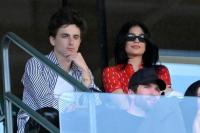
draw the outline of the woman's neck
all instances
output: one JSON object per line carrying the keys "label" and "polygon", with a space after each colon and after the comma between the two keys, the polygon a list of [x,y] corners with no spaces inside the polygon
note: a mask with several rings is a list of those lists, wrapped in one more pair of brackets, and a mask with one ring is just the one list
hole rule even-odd
{"label": "woman's neck", "polygon": [[131,64],[132,65],[134,70],[137,71],[140,67],[142,63],[142,56],[136,56],[138,57],[133,57],[129,59],[128,60],[128,64]]}

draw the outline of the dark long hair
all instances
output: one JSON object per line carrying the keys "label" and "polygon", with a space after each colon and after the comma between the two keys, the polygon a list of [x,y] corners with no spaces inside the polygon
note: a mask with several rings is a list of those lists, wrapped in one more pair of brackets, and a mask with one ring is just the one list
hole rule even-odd
{"label": "dark long hair", "polygon": [[142,58],[143,62],[143,66],[146,67],[150,67],[154,65],[155,65],[159,58],[158,49],[158,47],[151,42],[150,37],[151,36],[149,31],[146,26],[142,23],[136,20],[134,20],[124,23],[116,36],[115,41],[115,47],[114,51],[115,57],[115,63],[118,64],[122,64],[126,65],[128,61],[128,56],[125,50],[126,40],[126,36],[129,31],[131,27],[135,26],[139,26],[143,31],[145,35],[148,39],[145,40],[146,45],[146,49],[144,53]]}
{"label": "dark long hair", "polygon": [[198,80],[196,81],[189,86],[186,91],[184,95],[185,96],[197,96],[198,89],[200,86],[200,80]]}

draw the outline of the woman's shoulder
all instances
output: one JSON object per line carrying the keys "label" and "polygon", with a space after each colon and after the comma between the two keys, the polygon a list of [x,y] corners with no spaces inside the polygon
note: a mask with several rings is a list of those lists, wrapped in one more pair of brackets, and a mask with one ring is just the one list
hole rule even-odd
{"label": "woman's shoulder", "polygon": [[159,65],[155,65],[155,69],[158,71],[168,71],[168,70],[167,66],[166,66],[162,64],[157,64]]}
{"label": "woman's shoulder", "polygon": [[121,64],[117,64],[119,65],[105,67],[103,70],[103,72],[106,72],[113,71],[111,72],[116,71],[122,70],[120,69],[124,66]]}
{"label": "woman's shoulder", "polygon": [[161,64],[157,65],[156,64],[155,69],[157,74],[159,78],[165,81],[166,85],[171,85],[171,79],[170,74],[168,68],[164,65],[159,65]]}

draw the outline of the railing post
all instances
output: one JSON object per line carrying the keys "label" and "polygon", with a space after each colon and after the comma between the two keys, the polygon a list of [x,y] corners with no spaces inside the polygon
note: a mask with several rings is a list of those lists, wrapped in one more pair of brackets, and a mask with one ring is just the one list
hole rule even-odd
{"label": "railing post", "polygon": [[[7,36],[5,36],[2,41],[1,47],[2,59],[2,67],[3,85],[4,91],[3,93],[5,94],[7,92],[11,92],[10,79],[9,56],[9,46],[11,42],[10,40],[5,37]],[[5,132],[8,133],[13,133],[13,128],[12,111],[12,103],[8,100],[6,100],[5,95],[4,96],[4,106],[5,122]]]}
{"label": "railing post", "polygon": [[89,115],[90,119],[90,133],[97,133],[97,129],[96,125],[97,127],[96,120],[96,105],[95,98],[94,94],[89,94],[89,106],[88,104],[89,108],[89,112],[90,116]]}

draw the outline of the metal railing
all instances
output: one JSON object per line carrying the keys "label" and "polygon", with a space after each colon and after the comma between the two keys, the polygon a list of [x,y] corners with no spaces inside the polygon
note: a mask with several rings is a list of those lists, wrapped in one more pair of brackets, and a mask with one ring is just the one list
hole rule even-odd
{"label": "metal railing", "polygon": [[9,54],[9,45],[13,44],[17,46],[30,55],[37,58],[38,59],[50,68],[64,79],[77,88],[81,91],[89,91],[83,84],[76,80],[71,76],[67,74],[62,69],[58,67],[53,63],[49,60],[42,54],[25,41],[12,32],[8,32],[3,38],[1,42],[2,71],[3,86],[4,104],[5,123],[6,133],[13,133],[12,109],[12,104],[13,104],[19,108],[26,112],[35,120],[49,131],[53,133],[59,133],[59,129],[52,124],[25,104],[19,98],[12,94],[11,89],[10,75]]}

